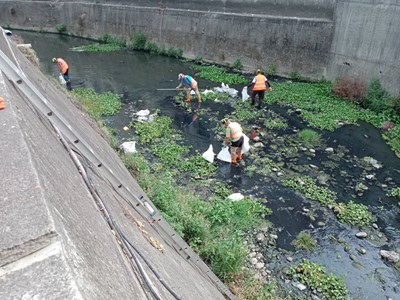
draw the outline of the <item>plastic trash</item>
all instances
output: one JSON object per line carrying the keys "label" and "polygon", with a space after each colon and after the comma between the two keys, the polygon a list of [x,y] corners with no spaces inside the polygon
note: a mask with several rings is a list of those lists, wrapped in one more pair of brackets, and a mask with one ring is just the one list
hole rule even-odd
{"label": "plastic trash", "polygon": [[137,152],[136,148],[135,147],[136,142],[134,141],[130,142],[125,142],[118,147],[122,150],[123,150],[125,154],[131,154]]}
{"label": "plastic trash", "polygon": [[226,198],[232,201],[239,201],[244,199],[244,196],[240,193],[234,193],[230,195]]}
{"label": "plastic trash", "polygon": [[147,109],[145,110],[141,110],[135,113],[137,116],[141,117],[145,117],[149,115],[150,113],[151,112]]}
{"label": "plastic trash", "polygon": [[245,101],[249,99],[248,90],[247,86],[243,88],[242,91],[242,101]]}
{"label": "plastic trash", "polygon": [[248,152],[250,149],[249,138],[248,136],[244,134],[244,140],[241,153],[243,154]]}
{"label": "plastic trash", "polygon": [[214,158],[215,154],[213,151],[213,147],[210,143],[210,145],[207,151],[202,154],[202,157],[209,162],[212,163],[214,162]]}
{"label": "plastic trash", "polygon": [[231,155],[229,149],[229,147],[228,146],[224,147],[219,153],[218,152],[217,159],[219,159],[225,162],[229,162],[230,164],[231,160]]}
{"label": "plastic trash", "polygon": [[60,74],[59,77],[59,81],[61,85],[66,86],[66,82],[62,74]]}

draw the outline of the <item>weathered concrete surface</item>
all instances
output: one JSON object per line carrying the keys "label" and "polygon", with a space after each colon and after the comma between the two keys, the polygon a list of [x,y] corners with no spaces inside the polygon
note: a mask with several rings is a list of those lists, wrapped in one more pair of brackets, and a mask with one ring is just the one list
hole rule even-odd
{"label": "weathered concrete surface", "polygon": [[400,8],[399,2],[395,0],[241,0],[176,0],[172,1],[144,0],[28,1],[0,0],[0,25],[26,29],[54,31],[57,24],[63,23],[67,25],[68,32],[85,37],[98,37],[104,34],[109,34],[130,37],[136,32],[143,32],[146,37],[160,46],[181,48],[187,58],[202,58],[224,64],[231,64],[239,58],[247,71],[260,67],[265,68],[271,64],[275,64],[280,75],[288,75],[295,70],[307,77],[317,79],[325,78],[333,80],[343,75],[359,76],[367,81],[378,77],[386,89],[394,94],[400,93],[398,65],[400,54],[399,40],[400,30],[399,22]]}
{"label": "weathered concrete surface", "polygon": [[[48,118],[35,108],[34,103],[27,99],[17,85],[0,72],[0,96],[4,97],[7,108],[0,111],[0,153],[2,160],[0,164],[0,173],[4,183],[0,197],[0,299],[147,299],[142,280],[136,271],[131,268],[129,260],[123,252],[109,226],[104,219],[75,165],[61,142]],[[134,246],[144,255],[170,288],[183,299],[224,299],[223,295],[191,261],[182,257],[166,237],[158,232],[147,216],[142,215],[127,205],[126,201],[90,163],[87,171],[100,197],[106,204],[111,216]],[[0,33],[0,48],[17,67],[23,81],[30,81],[42,93],[57,112],[61,112],[64,119],[90,146],[103,164],[111,167],[113,172],[126,180],[125,184],[136,194],[144,194],[124,166],[115,152],[101,136],[83,113],[76,108],[61,88],[51,82],[21,54],[14,44]],[[146,264],[142,262],[149,277],[163,299],[175,299],[159,281]],[[166,248],[163,254],[150,241],[151,237]]]}

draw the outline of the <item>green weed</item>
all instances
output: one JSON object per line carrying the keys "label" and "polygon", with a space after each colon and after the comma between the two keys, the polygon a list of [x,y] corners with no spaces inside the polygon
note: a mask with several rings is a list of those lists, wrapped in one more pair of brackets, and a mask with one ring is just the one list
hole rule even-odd
{"label": "green weed", "polygon": [[130,48],[133,50],[144,50],[147,42],[147,39],[143,33],[136,33],[132,36],[131,41],[131,43]]}
{"label": "green weed", "polygon": [[296,249],[303,249],[310,252],[314,250],[317,245],[317,242],[312,237],[309,233],[303,231],[299,233],[297,237],[293,242],[292,244],[294,245]]}
{"label": "green weed", "polygon": [[55,26],[55,27],[57,31],[57,32],[62,33],[66,32],[67,30],[67,28],[65,24],[64,23],[60,23]]}
{"label": "green weed", "polygon": [[241,59],[237,59],[237,61],[236,59],[232,65],[232,68],[237,70],[241,70],[243,69],[243,65],[240,60]]}
{"label": "green weed", "polygon": [[172,120],[168,117],[164,116],[160,116],[155,118],[153,122],[135,122],[131,123],[131,127],[134,127],[136,132],[139,137],[139,141],[142,143],[150,143],[154,142],[159,139],[163,138],[167,138],[171,136],[172,132],[171,126]]}
{"label": "green weed", "polygon": [[298,132],[298,136],[300,140],[304,146],[311,148],[315,147],[320,144],[321,138],[320,134],[312,130],[308,129],[305,129]]}
{"label": "green weed", "polygon": [[318,291],[322,294],[328,299],[335,300],[343,300],[347,299],[348,291],[343,279],[333,274],[329,274],[324,267],[318,264],[305,259],[304,258],[300,265],[291,267],[288,275],[292,278],[301,282]]}
{"label": "green weed", "polygon": [[95,92],[93,89],[87,88],[78,88],[73,90],[73,93],[90,116],[97,120],[102,117],[115,115],[119,111],[121,107],[121,100],[119,96],[114,94],[110,92],[100,93]]}
{"label": "green weed", "polygon": [[220,83],[224,83],[229,85],[234,84],[245,84],[247,81],[242,75],[234,73],[227,73],[225,69],[221,67],[213,66],[202,66],[196,65],[192,68],[197,72],[196,75],[202,78],[207,79],[214,82]]}
{"label": "green weed", "polygon": [[372,213],[367,209],[369,208],[362,204],[357,204],[352,201],[346,204],[340,202],[334,209],[340,222],[346,223],[351,225],[360,227],[364,226],[369,225],[375,221],[376,219]]}

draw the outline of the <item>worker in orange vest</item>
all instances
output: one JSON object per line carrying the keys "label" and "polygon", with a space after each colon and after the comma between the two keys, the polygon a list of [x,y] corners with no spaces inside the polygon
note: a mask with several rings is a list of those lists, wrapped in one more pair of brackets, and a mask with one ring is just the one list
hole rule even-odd
{"label": "worker in orange vest", "polygon": [[237,164],[237,160],[242,160],[242,147],[244,142],[244,138],[243,131],[240,124],[229,119],[224,119],[222,120],[222,124],[224,125],[226,129],[225,135],[225,139],[224,143],[226,147],[231,141],[230,147],[231,157],[231,163],[233,164]]}
{"label": "worker in orange vest", "polygon": [[260,110],[264,101],[265,91],[267,90],[267,86],[270,92],[272,92],[272,88],[269,83],[267,79],[261,71],[259,68],[256,72],[256,75],[251,83],[247,86],[248,88],[252,87],[252,94],[251,98],[252,100],[251,104],[254,105],[256,96],[258,95],[258,98],[259,102],[257,108]]}
{"label": "worker in orange vest", "polygon": [[68,74],[69,68],[68,64],[67,63],[64,59],[60,58],[52,58],[52,62],[55,63],[57,63],[58,68],[59,68],[61,73],[63,77],[66,82],[66,86],[68,90],[70,90],[72,89],[71,85],[71,81]]}

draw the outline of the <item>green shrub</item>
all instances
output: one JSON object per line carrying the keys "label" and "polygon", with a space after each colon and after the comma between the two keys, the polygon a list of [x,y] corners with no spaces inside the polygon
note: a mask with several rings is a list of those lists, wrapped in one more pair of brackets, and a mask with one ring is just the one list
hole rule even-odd
{"label": "green shrub", "polygon": [[158,54],[160,53],[160,49],[158,45],[156,43],[152,42],[147,42],[145,48],[145,50],[153,54]]}
{"label": "green shrub", "polygon": [[320,134],[312,130],[308,129],[305,129],[298,132],[298,136],[303,144],[307,147],[314,147],[320,144],[321,136]]}
{"label": "green shrub", "polygon": [[129,170],[131,174],[135,176],[135,177],[141,174],[146,173],[149,171],[149,167],[147,162],[143,157],[143,156],[137,154],[133,154],[123,155],[122,153],[121,158],[122,160],[127,169]]}
{"label": "green shrub", "polygon": [[183,54],[183,51],[181,49],[172,47],[168,49],[165,54],[168,56],[177,58],[181,58]]}
{"label": "green shrub", "polygon": [[266,76],[275,76],[277,72],[277,68],[275,64],[270,64],[265,72]]}
{"label": "green shrub", "polygon": [[221,238],[210,242],[206,247],[201,249],[200,252],[206,261],[210,262],[212,270],[217,276],[223,280],[231,280],[240,272],[245,260],[248,251],[243,244],[243,239],[237,234],[231,235],[225,238]]}
{"label": "green shrub", "polygon": [[236,59],[238,60],[235,60],[232,66],[234,69],[238,70],[242,70],[243,66],[243,65],[240,60],[241,59]]}
{"label": "green shrub", "polygon": [[63,33],[67,31],[67,28],[65,24],[61,23],[60,23],[55,26],[56,30],[60,33]]}
{"label": "green shrub", "polygon": [[390,195],[391,197],[400,198],[400,187],[395,187],[397,188],[393,188],[390,193]]}
{"label": "green shrub", "polygon": [[290,78],[295,81],[298,81],[302,79],[302,78],[300,74],[297,70],[293,70],[290,74]]}
{"label": "green shrub", "polygon": [[146,44],[147,43],[147,39],[143,33],[136,33],[132,36],[131,43],[131,48],[134,50],[145,50]]}
{"label": "green shrub", "polygon": [[382,112],[390,108],[391,100],[388,94],[383,88],[379,80],[377,79],[371,81],[368,87],[366,95],[363,100],[363,103],[364,107],[368,108],[378,113]]}

